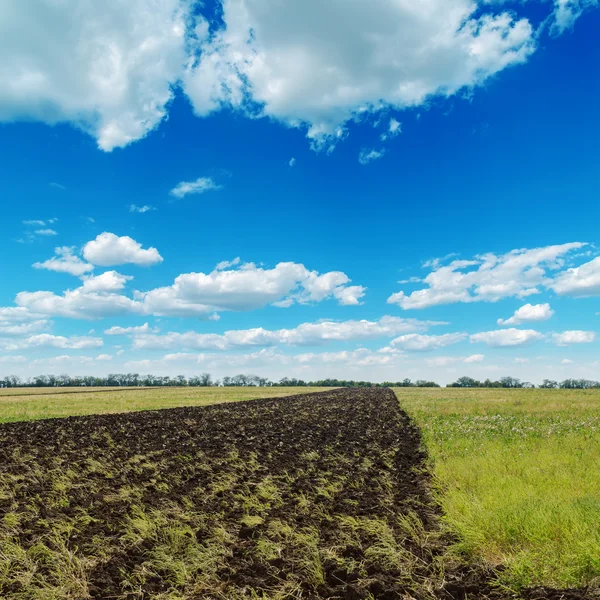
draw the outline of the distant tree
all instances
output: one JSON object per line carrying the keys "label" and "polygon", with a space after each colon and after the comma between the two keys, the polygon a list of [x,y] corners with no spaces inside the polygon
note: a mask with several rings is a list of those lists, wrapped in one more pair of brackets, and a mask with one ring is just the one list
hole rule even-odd
{"label": "distant tree", "polygon": [[554,381],[555,380],[544,379],[542,384],[538,387],[545,389],[555,389],[559,387],[559,386],[558,382]]}
{"label": "distant tree", "polygon": [[458,379],[453,383],[448,386],[449,387],[471,388],[472,387],[481,387],[481,383],[473,378],[467,376],[463,376]]}
{"label": "distant tree", "polygon": [[506,388],[521,388],[524,386],[523,385],[520,380],[512,377],[504,377],[500,379],[501,387]]}

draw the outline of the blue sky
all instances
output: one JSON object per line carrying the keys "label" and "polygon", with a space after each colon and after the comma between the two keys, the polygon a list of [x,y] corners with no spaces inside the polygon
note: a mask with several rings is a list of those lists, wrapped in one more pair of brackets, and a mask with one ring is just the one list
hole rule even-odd
{"label": "blue sky", "polygon": [[0,170],[4,233],[0,238],[3,285],[0,291],[0,374],[148,372],[174,375],[208,371],[217,376],[246,372],[267,376],[336,377],[387,380],[427,378],[446,383],[464,374],[485,378],[511,375],[533,381],[579,377],[598,379],[600,268],[597,245],[600,210],[600,72],[600,12],[594,0],[470,3],[465,0],[435,1],[418,6],[400,1],[273,5],[266,0],[231,0],[202,7],[181,0],[116,2],[100,6],[17,0],[0,9],[0,55],[9,59],[0,71]]}

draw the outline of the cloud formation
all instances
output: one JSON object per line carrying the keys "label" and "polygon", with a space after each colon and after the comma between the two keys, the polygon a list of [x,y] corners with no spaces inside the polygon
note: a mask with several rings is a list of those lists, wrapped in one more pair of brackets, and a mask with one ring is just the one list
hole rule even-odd
{"label": "cloud formation", "polygon": [[[341,140],[347,121],[389,107],[400,109],[420,105],[434,95],[446,97],[481,84],[490,76],[512,65],[525,62],[535,48],[533,30],[527,19],[517,19],[509,12],[493,13],[487,5],[477,14],[477,5],[469,0],[437,0],[424,4],[385,0],[354,2],[350,12],[343,3],[322,4],[314,0],[305,1],[300,5],[283,2],[274,5],[267,0],[225,0],[223,4],[223,27],[210,35],[208,23],[200,21],[199,57],[183,75],[184,87],[198,115],[205,115],[225,107],[232,107],[267,116],[294,127],[304,126],[314,147],[327,148]],[[316,24],[314,14],[320,14]]]}
{"label": "cloud formation", "polygon": [[[390,108],[398,110],[426,104],[434,97],[448,97],[483,84],[492,76],[512,66],[526,62],[537,47],[534,27],[527,18],[518,16],[519,5],[506,12],[500,2],[473,2],[469,0],[435,0],[425,3],[390,0],[355,0],[350,11],[344,3],[309,0],[298,4],[265,0],[222,0],[222,19],[210,23],[199,13],[197,4],[186,0],[106,0],[102,2],[25,0],[8,2],[0,10],[0,54],[12,57],[0,74],[0,121],[36,120],[51,124],[67,121],[94,137],[100,149],[110,151],[143,138],[163,120],[180,81],[199,117],[229,107],[248,115],[269,117],[290,126],[304,128],[313,147],[329,149],[345,136],[348,123]],[[570,28],[586,8],[597,5],[597,0],[555,0],[550,32],[556,35]],[[389,127],[386,139],[400,131]]]}
{"label": "cloud formation", "polygon": [[192,194],[201,194],[210,191],[219,190],[223,187],[218,184],[210,177],[202,177],[190,182],[183,181],[179,183],[170,191],[170,195],[178,198],[182,198],[187,195]]}
{"label": "cloud formation", "polygon": [[193,332],[180,333],[172,332],[161,335],[149,335],[141,329],[148,328],[147,324],[140,328],[112,328],[104,333],[115,333],[115,329],[120,332],[135,333],[133,347],[137,349],[175,349],[226,350],[249,346],[259,346],[290,345],[294,346],[311,345],[318,345],[328,342],[342,342],[390,337],[405,332],[425,331],[431,326],[445,324],[429,321],[385,316],[378,321],[359,320],[339,321],[330,321],[326,320],[315,323],[304,323],[292,329],[268,330],[260,328],[227,331],[223,334],[205,334]]}
{"label": "cloud formation", "polygon": [[118,236],[112,233],[107,232],[103,232],[96,237],[96,239],[89,242],[83,247],[83,256],[90,263],[100,266],[106,267],[127,264],[133,264],[146,267],[154,265],[163,261],[163,259],[156,248],[152,247],[147,249],[143,249],[141,244],[137,242],[128,236]]}
{"label": "cloud formation", "polygon": [[483,332],[471,335],[469,340],[473,343],[481,342],[491,347],[511,347],[520,346],[544,339],[544,335],[534,330],[524,330],[513,328]]}
{"label": "cloud formation", "polygon": [[0,13],[0,55],[10,57],[0,72],[0,121],[34,119],[50,124],[69,122],[93,136],[102,150],[109,151],[142,138],[166,116],[168,102],[173,98],[172,86],[179,78],[186,62],[185,41],[186,21],[191,3],[174,0],[104,0],[100,2],[19,0],[1,4]]}
{"label": "cloud formation", "polygon": [[32,265],[37,269],[43,269],[58,272],[67,273],[76,276],[81,276],[88,272],[93,270],[94,266],[82,260],[75,254],[76,248],[64,246],[55,248],[55,256],[43,262],[37,262]]}
{"label": "cloud formation", "polygon": [[595,341],[596,337],[596,333],[592,331],[570,330],[559,333],[552,333],[552,339],[557,346],[566,346],[574,344],[591,343]]}
{"label": "cloud formation", "polygon": [[549,303],[539,304],[533,305],[528,303],[517,309],[511,317],[507,319],[498,319],[497,324],[502,326],[505,325],[519,325],[526,322],[535,322],[544,321],[550,319],[554,313]]}
{"label": "cloud formation", "polygon": [[[490,253],[477,256],[471,260],[454,260],[444,267],[436,263],[429,263],[433,269],[423,280],[427,287],[407,294],[403,291],[392,294],[386,301],[406,309],[420,309],[432,306],[462,302],[494,302],[507,297],[523,298],[540,292],[540,287],[554,287],[553,281],[548,274],[564,267],[564,257],[573,251],[586,245],[580,241],[564,244],[531,249],[517,249],[502,255]],[[555,281],[559,281],[565,273],[560,273]],[[563,289],[573,288],[565,285]]]}

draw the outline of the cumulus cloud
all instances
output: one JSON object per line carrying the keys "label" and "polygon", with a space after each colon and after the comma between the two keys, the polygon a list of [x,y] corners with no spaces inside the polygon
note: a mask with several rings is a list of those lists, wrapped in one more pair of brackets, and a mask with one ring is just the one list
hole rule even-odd
{"label": "cumulus cloud", "polygon": [[552,333],[552,341],[558,346],[566,346],[574,344],[591,343],[595,341],[596,337],[596,333],[592,331],[574,330],[571,330],[560,333]]}
{"label": "cumulus cloud", "polygon": [[[159,316],[194,316],[207,319],[217,319],[219,311],[246,311],[270,305],[285,307],[297,303],[304,304],[333,299],[341,305],[359,305],[366,290],[362,286],[350,285],[351,281],[345,273],[334,271],[321,274],[297,263],[280,263],[270,270],[251,263],[239,264],[236,260],[233,269],[222,263],[211,273],[188,273],[178,276],[172,285],[144,291],[135,290],[132,298],[120,293],[132,277],[109,271],[97,276],[82,276],[82,286],[58,294],[49,291],[19,292],[15,299],[16,307],[0,308],[0,319],[3,310],[21,309],[20,313],[13,311],[5,314],[52,316],[91,319],[130,314],[143,314]],[[132,238],[118,238],[112,234],[103,234],[96,239],[97,245],[85,245],[84,254],[92,263],[125,261],[147,264],[158,255],[154,247],[144,251]]]}
{"label": "cumulus cloud", "polygon": [[512,317],[505,320],[501,319],[497,321],[498,325],[518,325],[527,322],[535,322],[544,321],[550,319],[554,313],[549,303],[539,304],[534,305],[527,303],[515,311]]}
{"label": "cumulus cloud", "polygon": [[122,327],[118,326],[114,326],[104,331],[104,334],[109,335],[132,335],[147,334],[156,331],[151,328],[148,323],[144,323],[144,324],[140,326]]}
{"label": "cumulus cloud", "polygon": [[186,62],[185,37],[187,10],[191,4],[180,0],[105,0],[101,2],[20,0],[5,2],[0,10],[0,54],[9,58],[0,72],[0,121],[34,119],[50,124],[70,122],[96,138],[99,148],[109,151],[143,137],[161,121],[167,112],[167,105],[173,96],[172,86],[178,79]]}
{"label": "cumulus cloud", "polygon": [[491,347],[510,347],[526,345],[536,341],[544,339],[544,335],[534,330],[524,330],[513,328],[491,331],[474,334],[470,336],[471,343],[476,343],[481,342],[486,344]]}
{"label": "cumulus cloud", "polygon": [[46,229],[39,229],[32,232],[36,235],[43,236],[55,236],[59,234],[54,230],[49,228],[44,228]]}
{"label": "cumulus cloud", "polygon": [[127,264],[133,264],[147,267],[162,262],[163,259],[156,248],[152,247],[143,250],[142,245],[128,236],[118,236],[112,233],[104,232],[88,243],[83,247],[83,256],[89,262],[95,265],[106,267]]}
{"label": "cumulus cloud", "polygon": [[570,268],[559,274],[550,286],[557,294],[579,297],[587,297],[600,295],[600,257],[597,257],[592,260],[578,267]]}
{"label": "cumulus cloud", "polygon": [[454,260],[447,265],[431,264],[433,271],[422,280],[428,287],[407,294],[403,291],[392,294],[386,302],[396,304],[405,309],[419,309],[437,305],[461,302],[494,302],[507,297],[523,298],[539,292],[539,286],[550,287],[554,286],[548,273],[564,267],[564,257],[573,251],[584,246],[580,241],[559,245],[555,245],[532,249],[517,249],[502,255],[490,253],[478,256],[471,260]]}
{"label": "cumulus cloud", "polygon": [[183,181],[177,184],[170,192],[171,195],[177,198],[182,198],[189,194],[201,194],[213,190],[218,190],[222,189],[222,186],[217,184],[211,177],[200,177],[194,181],[188,182]]}
{"label": "cumulus cloud", "polygon": [[[476,14],[478,5],[467,0],[438,0],[425,4],[380,0],[376,2],[354,2],[350,12],[344,3],[321,4],[313,0],[299,4],[279,3],[274,5],[266,0],[226,0],[223,4],[223,28],[208,36],[208,24],[201,29],[199,58],[188,69],[183,78],[185,88],[198,115],[206,115],[225,106],[240,108],[277,119],[290,126],[305,126],[314,147],[328,147],[343,136],[343,129],[347,121],[391,106],[400,109],[422,104],[435,95],[446,97],[483,83],[487,78],[511,65],[525,62],[535,47],[532,27],[526,19],[513,18],[512,13],[493,14],[485,9]],[[313,16],[319,13],[318,24]]]}
{"label": "cumulus cloud", "polygon": [[[29,312],[43,315],[81,319],[93,319],[137,313],[143,313],[143,306],[138,302],[123,295],[110,292],[102,288],[102,279],[99,284],[95,279],[86,288],[86,282],[81,286],[73,290],[68,290],[61,294],[56,294],[49,291],[21,292],[16,295],[15,302],[19,307]],[[113,280],[109,285],[116,285]],[[103,282],[108,285],[107,281]]]}
{"label": "cumulus cloud", "polygon": [[0,348],[11,351],[34,348],[50,348],[73,349],[81,349],[102,347],[103,343],[102,339],[98,338],[83,336],[75,336],[71,337],[57,336],[48,333],[34,335],[21,339],[12,340],[0,339]]}
{"label": "cumulus cloud", "polygon": [[484,360],[485,356],[482,354],[476,354],[472,355],[469,355],[471,356],[465,358],[464,361],[466,364],[470,364],[474,363],[481,362]]}
{"label": "cumulus cloud", "polygon": [[[393,0],[355,0],[351,12],[343,2],[272,3],[268,0],[223,0],[219,19],[211,23],[197,13],[197,3],[186,0],[106,0],[102,2],[13,0],[0,10],[0,54],[12,57],[0,75],[0,121],[36,120],[51,124],[68,121],[94,137],[102,150],[109,151],[144,137],[163,120],[179,81],[201,117],[223,108],[233,108],[253,117],[266,116],[290,126],[304,128],[314,148],[329,148],[343,137],[348,123],[390,108],[400,110],[425,104],[434,96],[445,98],[484,84],[493,75],[527,60],[536,48],[536,36],[529,20],[518,16],[518,4],[504,12],[500,2],[473,2],[469,0],[434,0],[424,3]],[[597,5],[597,0],[555,0],[551,33],[558,34],[568,29],[587,7]]]}
{"label": "cumulus cloud", "polygon": [[[113,328],[104,332],[108,334],[118,332],[135,334],[133,346],[139,349],[180,349],[225,350],[246,346],[301,345],[317,345],[328,342],[362,340],[393,336],[405,332],[425,331],[432,326],[446,324],[438,322],[385,316],[378,321],[359,320],[337,321],[326,320],[315,323],[304,323],[292,329],[267,330],[263,328],[227,331],[223,334],[205,334],[193,332],[178,333],[172,332],[161,335],[146,335],[148,327],[147,323],[141,328]],[[144,327],[146,331],[141,331]]]}
{"label": "cumulus cloud", "polygon": [[439,335],[426,335],[414,333],[410,333],[398,337],[390,342],[390,347],[397,349],[412,351],[429,351],[444,347],[461,342],[467,338],[467,333],[454,333]]}
{"label": "cumulus cloud", "polygon": [[97,276],[91,276],[84,278],[83,284],[81,288],[82,293],[109,292],[113,292],[121,290],[124,288],[127,282],[133,279],[133,277],[124,275],[113,270],[111,271],[107,271]]}
{"label": "cumulus cloud", "polygon": [[64,246],[55,248],[55,256],[43,262],[37,262],[33,264],[34,268],[66,273],[76,276],[81,276],[94,269],[94,266],[82,260],[75,254],[76,248]]}
{"label": "cumulus cloud", "polygon": [[342,305],[358,304],[366,291],[362,286],[349,286],[350,280],[347,275],[341,272],[330,272],[319,275],[316,271],[309,271],[304,265],[290,262],[281,262],[271,269],[259,267],[252,263],[241,264],[237,269],[214,270],[210,273],[190,273],[179,275],[171,286],[158,288],[147,292],[139,292],[135,298],[143,303],[148,314],[163,316],[206,316],[215,311],[242,311],[256,309],[271,304],[281,307],[289,306],[294,303],[318,302],[333,297]]}
{"label": "cumulus cloud", "polygon": [[47,320],[42,319],[40,320],[36,320],[24,323],[13,324],[0,320],[0,336],[22,336],[27,335],[48,329],[51,323]]}
{"label": "cumulus cloud", "polygon": [[0,307],[0,324],[20,323],[39,318],[39,315],[32,313],[25,307]]}

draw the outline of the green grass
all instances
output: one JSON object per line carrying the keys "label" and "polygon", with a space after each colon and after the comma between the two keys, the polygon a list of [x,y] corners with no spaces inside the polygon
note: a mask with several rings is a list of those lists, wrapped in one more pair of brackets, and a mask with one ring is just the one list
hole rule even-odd
{"label": "green grass", "polygon": [[600,584],[600,391],[551,390],[443,389],[403,389],[395,390],[402,405],[422,428],[440,492],[439,496],[450,528],[458,534],[460,540],[455,549],[471,558],[482,559],[493,565],[505,565],[498,582],[515,590],[526,586],[541,585],[564,587]]}
{"label": "green grass", "polygon": [[261,388],[253,387],[201,388],[166,387],[162,388],[115,388],[108,392],[103,388],[82,389],[78,388],[21,388],[0,390],[0,423],[82,415],[113,413],[170,408],[185,406],[201,406],[218,403],[283,396],[320,391],[322,388],[265,387]]}

